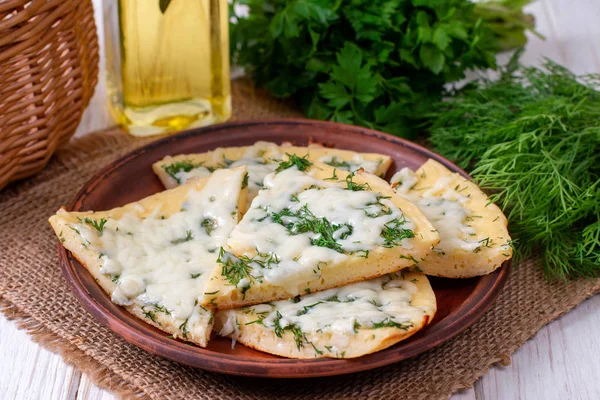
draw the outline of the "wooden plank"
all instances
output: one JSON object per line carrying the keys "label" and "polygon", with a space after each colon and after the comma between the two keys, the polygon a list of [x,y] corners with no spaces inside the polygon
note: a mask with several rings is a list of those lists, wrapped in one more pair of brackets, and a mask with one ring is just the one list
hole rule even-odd
{"label": "wooden plank", "polygon": [[83,374],[81,378],[80,384],[76,399],[79,400],[113,400],[117,398],[114,395],[106,391],[99,388],[95,385],[91,381],[86,374]]}
{"label": "wooden plank", "polygon": [[453,400],[477,400],[476,395],[474,388],[470,388],[468,389],[464,389],[457,392],[450,398]]}
{"label": "wooden plank", "polygon": [[536,337],[528,342],[513,355],[511,365],[506,367],[493,367],[475,386],[476,400],[508,399],[581,400],[600,399],[600,335],[595,334],[600,327],[600,296],[595,296],[580,305],[574,310],[540,330]]}
{"label": "wooden plank", "polygon": [[81,373],[62,361],[61,357],[44,349],[32,341],[24,330],[18,330],[15,324],[7,320],[4,315],[0,314],[0,398],[26,400],[35,400],[39,399],[52,400],[75,399]]}

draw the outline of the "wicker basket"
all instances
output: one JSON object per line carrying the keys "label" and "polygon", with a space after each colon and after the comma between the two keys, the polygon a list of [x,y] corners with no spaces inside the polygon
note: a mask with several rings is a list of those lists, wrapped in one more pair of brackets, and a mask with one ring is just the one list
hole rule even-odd
{"label": "wicker basket", "polygon": [[91,0],[0,0],[0,190],[12,181],[32,175],[44,168],[56,148],[67,141],[74,133],[84,110],[92,96],[98,73],[98,44]]}

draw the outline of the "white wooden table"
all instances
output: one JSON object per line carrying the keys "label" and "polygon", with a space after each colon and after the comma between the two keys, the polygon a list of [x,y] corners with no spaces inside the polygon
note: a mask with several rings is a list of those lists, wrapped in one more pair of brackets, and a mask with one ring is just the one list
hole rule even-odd
{"label": "white wooden table", "polygon": [[[550,400],[600,400],[600,297],[596,296],[547,326],[513,355],[511,365],[507,367],[494,367],[471,388],[463,390],[452,396],[453,400],[537,399]],[[96,387],[85,374],[64,363],[60,357],[33,343],[26,333],[17,329],[15,325],[0,314],[0,399],[41,399],[45,400],[64,399],[114,399],[113,395]],[[536,16],[538,30],[546,36],[547,41],[531,38],[523,60],[530,64],[537,63],[542,56],[551,58],[578,73],[600,73],[600,0],[540,0],[528,9]],[[112,121],[105,106],[106,90],[102,74],[95,94],[78,130],[78,135],[112,126]],[[96,7],[98,27],[102,31],[102,20]],[[101,0],[94,0],[95,5],[99,4]]]}

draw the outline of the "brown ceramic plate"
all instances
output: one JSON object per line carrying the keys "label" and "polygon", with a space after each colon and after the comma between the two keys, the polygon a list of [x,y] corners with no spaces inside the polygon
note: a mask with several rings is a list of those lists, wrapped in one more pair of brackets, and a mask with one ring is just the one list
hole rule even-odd
{"label": "brown ceramic plate", "polygon": [[[191,366],[228,374],[263,377],[293,378],[337,375],[370,369],[406,359],[439,345],[461,332],[476,321],[491,305],[505,284],[510,268],[510,261],[491,274],[478,278],[453,280],[449,279],[430,278],[438,303],[438,311],[430,326],[409,339],[382,351],[355,359],[327,359],[305,360],[286,359],[253,350],[238,344],[232,350],[230,340],[213,335],[207,349],[169,338],[165,334],[131,315],[122,308],[113,304],[87,271],[59,244],[59,253],[63,270],[68,282],[85,307],[100,321],[128,341],[151,353]],[[450,169],[468,177],[466,173],[446,159],[416,144],[379,132],[359,127],[311,120],[269,120],[231,123],[189,131],[154,142],[131,153],[101,170],[82,188],[68,208],[73,211],[105,210],[138,200],[162,190],[162,186],[151,170],[151,164],[167,155],[207,151],[219,147],[249,145],[259,140],[277,142],[288,141],[298,145],[306,145],[311,140],[344,149],[387,154],[395,161],[388,174],[388,179],[397,169],[407,166],[415,170],[429,158],[435,159]]]}

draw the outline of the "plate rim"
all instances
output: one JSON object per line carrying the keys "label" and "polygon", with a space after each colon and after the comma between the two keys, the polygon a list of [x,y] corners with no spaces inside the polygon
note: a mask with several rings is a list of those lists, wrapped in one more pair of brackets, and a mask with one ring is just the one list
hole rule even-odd
{"label": "plate rim", "polygon": [[[167,346],[159,340],[142,332],[138,335],[131,333],[135,328],[123,321],[95,300],[85,287],[84,283],[79,279],[74,257],[58,242],[59,263],[69,286],[85,309],[98,321],[128,342],[152,354],[172,360],[182,364],[224,374],[252,377],[287,378],[301,378],[339,375],[363,371],[398,362],[417,355],[445,343],[475,323],[491,307],[506,284],[513,260],[505,261],[502,266],[490,274],[480,277],[479,285],[483,284],[485,289],[479,297],[469,298],[461,304],[459,310],[463,309],[467,303],[470,307],[448,324],[436,331],[408,343],[408,347],[395,352],[393,346],[378,352],[353,359],[337,359],[325,358],[304,360],[280,358],[252,360],[242,359],[237,356],[219,353],[171,339],[162,338],[169,341]],[[306,119],[263,119],[238,121],[189,130],[151,142],[132,151],[103,167],[90,178],[77,193],[67,207],[67,211],[78,211],[82,202],[105,177],[126,163],[155,148],[164,146],[171,142],[183,140],[191,136],[198,136],[217,131],[247,126],[302,125],[313,127],[332,128],[391,142],[422,154],[439,162],[451,170],[459,173],[468,179],[473,179],[465,171],[444,157],[418,144],[392,135],[362,127],[332,122]],[[283,367],[286,372],[276,372],[277,367]],[[317,372],[312,370],[317,365],[321,371]],[[386,357],[377,357],[386,351]],[[255,370],[261,364],[264,370]]]}

